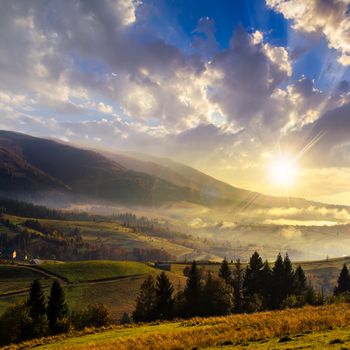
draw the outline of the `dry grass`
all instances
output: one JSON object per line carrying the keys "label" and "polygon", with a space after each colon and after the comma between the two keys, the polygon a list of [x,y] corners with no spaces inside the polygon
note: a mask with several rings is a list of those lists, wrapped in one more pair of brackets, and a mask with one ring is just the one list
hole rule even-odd
{"label": "dry grass", "polygon": [[226,342],[233,344],[256,341],[289,335],[293,335],[305,332],[315,332],[333,329],[340,327],[346,327],[350,325],[350,306],[345,304],[340,304],[320,307],[306,307],[302,309],[298,309],[270,312],[265,312],[247,315],[235,315],[224,317],[202,318],[195,318],[190,320],[150,325],[144,325],[128,327],[119,327],[101,332],[51,340],[45,339],[33,341],[13,348],[14,349],[37,347],[37,349],[60,349],[71,350],[75,349],[102,350],[116,349],[121,350],[170,349],[191,349],[197,347],[203,348],[220,346]]}

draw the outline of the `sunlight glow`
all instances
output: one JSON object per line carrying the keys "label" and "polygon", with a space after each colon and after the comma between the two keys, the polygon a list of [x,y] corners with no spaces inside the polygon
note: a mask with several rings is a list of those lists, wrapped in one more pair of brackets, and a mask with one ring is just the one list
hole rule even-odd
{"label": "sunlight glow", "polygon": [[295,184],[296,179],[298,171],[296,162],[292,159],[285,157],[281,156],[274,160],[271,165],[270,170],[271,180],[274,185],[281,187],[290,187]]}

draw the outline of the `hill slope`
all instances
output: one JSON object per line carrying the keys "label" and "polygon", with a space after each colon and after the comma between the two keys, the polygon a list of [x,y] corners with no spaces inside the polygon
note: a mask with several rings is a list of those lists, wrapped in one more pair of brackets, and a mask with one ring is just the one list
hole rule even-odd
{"label": "hill slope", "polygon": [[213,205],[217,204],[219,205],[226,204],[241,207],[249,205],[250,208],[257,207],[292,207],[305,208],[311,205],[316,206],[334,207],[335,206],[318,203],[300,198],[290,198],[264,195],[260,193],[238,188],[216,179],[200,171],[193,168],[166,158],[158,157],[134,152],[118,153],[103,152],[105,156],[117,162],[127,168],[136,171],[140,171],[155,176],[179,186],[186,186],[198,192],[202,200]]}
{"label": "hill slope", "polygon": [[58,192],[72,197],[79,196],[116,202],[148,205],[161,203],[169,201],[198,201],[199,197],[195,191],[185,187],[180,187],[151,175],[127,169],[118,163],[107,158],[96,152],[81,149],[49,140],[37,138],[22,134],[4,131],[0,131],[0,184],[1,194],[18,197],[32,195],[46,195],[53,192]]}
{"label": "hill slope", "polygon": [[[134,325],[123,327],[115,327],[107,330],[77,334],[70,337],[37,339],[27,343],[28,348],[45,349],[64,349],[68,350],[83,349],[95,350],[100,349],[140,350],[151,349],[260,349],[266,350],[271,349],[346,349],[350,343],[348,335],[350,310],[348,305],[342,304],[319,307],[306,307],[302,309],[295,309],[253,314],[233,315],[222,317],[201,318],[163,323]],[[21,344],[13,347],[20,350]]]}
{"label": "hill slope", "polygon": [[229,206],[233,208],[256,207],[296,207],[301,208],[325,205],[301,199],[269,196],[234,187],[188,166],[163,158],[134,153],[120,154],[106,153],[102,154],[94,151],[78,148],[50,140],[33,137],[23,134],[6,131],[0,131],[0,195],[21,198],[36,197],[40,196],[46,199],[49,195],[57,201],[59,197],[72,200],[81,199],[87,200],[93,199],[117,203],[139,205],[160,205],[164,203],[189,202],[206,206]]}

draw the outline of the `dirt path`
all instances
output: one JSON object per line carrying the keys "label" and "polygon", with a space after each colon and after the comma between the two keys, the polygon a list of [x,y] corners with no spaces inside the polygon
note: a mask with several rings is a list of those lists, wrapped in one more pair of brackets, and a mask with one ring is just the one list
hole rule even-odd
{"label": "dirt path", "polygon": [[28,269],[39,273],[47,277],[59,280],[59,281],[62,285],[71,284],[71,282],[66,278],[57,274],[45,270],[39,266],[33,265],[18,264],[15,266],[19,266],[22,268]]}

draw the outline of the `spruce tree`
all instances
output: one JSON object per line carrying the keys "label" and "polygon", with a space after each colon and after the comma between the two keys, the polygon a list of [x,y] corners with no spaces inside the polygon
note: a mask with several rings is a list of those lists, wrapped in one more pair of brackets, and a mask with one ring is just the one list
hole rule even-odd
{"label": "spruce tree", "polygon": [[344,264],[342,269],[338,278],[337,285],[334,290],[334,294],[337,295],[338,295],[350,292],[350,281],[349,272],[347,267],[346,264]]}
{"label": "spruce tree", "polygon": [[49,324],[50,331],[54,334],[57,334],[66,331],[68,326],[67,323],[68,307],[65,301],[65,295],[63,290],[59,282],[56,279],[52,284],[49,298],[48,302],[47,313]]}
{"label": "spruce tree", "polygon": [[45,298],[43,293],[41,284],[39,280],[34,280],[31,285],[29,295],[27,302],[27,306],[29,311],[28,313],[32,320],[31,331],[33,337],[38,337],[43,336],[47,329],[46,307]]}
{"label": "spruce tree", "polygon": [[303,295],[306,293],[307,287],[307,280],[304,272],[301,266],[299,265],[295,271],[294,278],[294,293],[297,295]]}
{"label": "spruce tree", "polygon": [[136,300],[136,307],[133,313],[133,319],[137,322],[145,322],[154,320],[156,315],[155,313],[156,301],[156,291],[154,279],[152,275],[149,275],[146,279],[141,285],[139,294]]}
{"label": "spruce tree", "polygon": [[155,309],[156,307],[157,318],[164,319],[168,319],[172,317],[173,313],[174,300],[172,296],[174,291],[174,287],[167,276],[165,272],[163,272],[157,276],[156,287],[156,304]]}
{"label": "spruce tree", "polygon": [[284,298],[288,296],[289,295],[294,294],[294,288],[295,284],[294,279],[294,272],[291,261],[290,260],[288,254],[286,254],[283,262],[284,272]]}
{"label": "spruce tree", "polygon": [[233,276],[232,280],[232,284],[234,292],[234,311],[238,313],[242,312],[243,310],[243,290],[244,274],[244,270],[240,261],[240,259],[236,259],[238,260],[235,262],[233,271],[232,276]]}
{"label": "spruce tree", "polygon": [[271,304],[271,300],[272,286],[272,271],[269,264],[267,260],[266,260],[262,269],[262,287],[263,307],[265,308],[269,308]]}
{"label": "spruce tree", "polygon": [[232,282],[232,280],[230,268],[228,263],[225,257],[221,264],[221,266],[219,272],[219,277],[222,278],[229,286]]}
{"label": "spruce tree", "polygon": [[201,298],[202,289],[201,278],[199,270],[195,261],[193,261],[189,274],[184,292],[184,294],[186,301],[186,309],[185,307],[186,316],[195,316],[200,314]]}
{"label": "spruce tree", "polygon": [[282,257],[280,253],[279,253],[274,264],[274,266],[272,272],[272,283],[271,304],[271,308],[275,309],[280,307],[285,297],[284,288],[285,290],[284,279],[284,266]]}
{"label": "spruce tree", "polygon": [[29,295],[27,302],[27,305],[29,309],[29,316],[33,319],[37,319],[45,315],[46,313],[46,309],[45,298],[42,289],[41,284],[39,280],[34,280],[31,284],[30,288]]}
{"label": "spruce tree", "polygon": [[258,252],[254,252],[250,259],[249,263],[246,269],[243,287],[245,297],[250,297],[255,294],[262,295],[262,274],[263,262]]}

